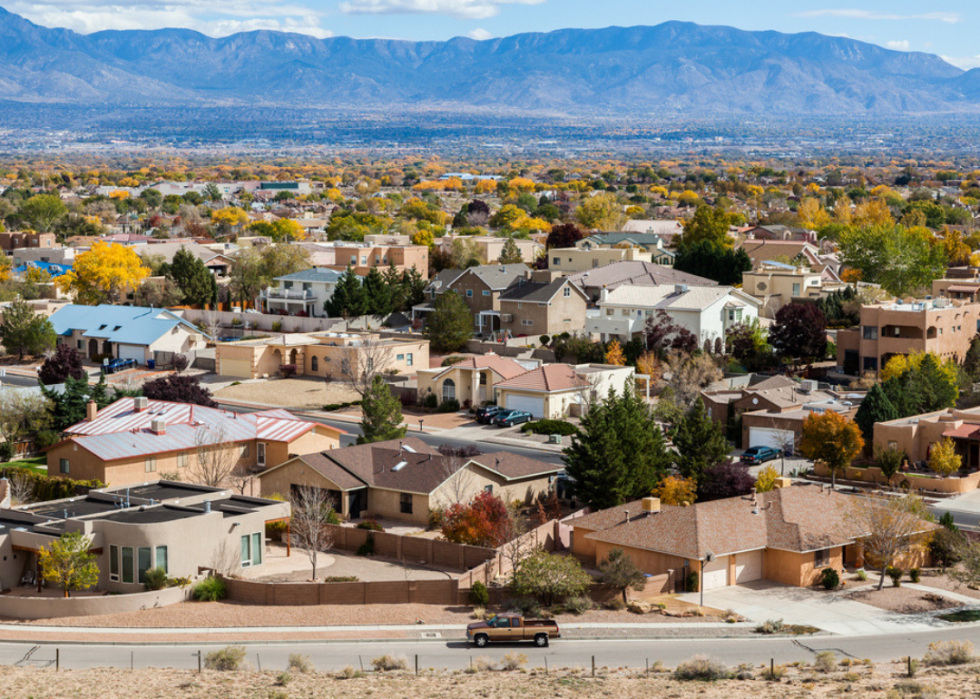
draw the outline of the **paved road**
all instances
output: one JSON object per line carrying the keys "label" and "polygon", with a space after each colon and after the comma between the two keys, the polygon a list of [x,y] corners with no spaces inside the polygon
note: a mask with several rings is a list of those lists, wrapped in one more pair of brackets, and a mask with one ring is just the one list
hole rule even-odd
{"label": "paved road", "polygon": [[[648,662],[660,660],[670,668],[698,653],[707,654],[730,666],[746,663],[759,664],[774,658],[777,663],[812,660],[815,652],[833,650],[839,657],[868,658],[876,662],[894,661],[909,656],[922,658],[930,641],[967,639],[980,646],[980,627],[868,637],[812,637],[774,639],[761,636],[732,639],[666,639],[625,641],[558,640],[545,650],[526,644],[508,644],[479,649],[459,641],[322,642],[268,643],[245,644],[250,662],[265,669],[285,669],[290,653],[307,654],[319,670],[337,670],[349,665],[369,669],[371,659],[385,653],[404,655],[412,668],[416,654],[421,669],[464,669],[474,657],[485,656],[496,659],[516,649],[528,655],[530,667],[589,667],[594,655],[596,666],[644,668]],[[71,669],[99,667],[166,667],[196,670],[198,649],[205,653],[228,644],[165,645],[60,645],[0,642],[0,665],[52,666],[58,650],[60,667]]]}

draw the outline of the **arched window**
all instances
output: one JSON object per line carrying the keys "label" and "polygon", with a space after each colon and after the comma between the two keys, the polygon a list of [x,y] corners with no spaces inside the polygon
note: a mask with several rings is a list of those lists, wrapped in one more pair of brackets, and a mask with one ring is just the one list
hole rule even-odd
{"label": "arched window", "polygon": [[451,379],[447,379],[443,382],[442,389],[442,400],[444,401],[455,400],[455,382]]}
{"label": "arched window", "polygon": [[313,372],[317,372],[318,370],[318,357],[314,356],[311,359],[311,368]]}

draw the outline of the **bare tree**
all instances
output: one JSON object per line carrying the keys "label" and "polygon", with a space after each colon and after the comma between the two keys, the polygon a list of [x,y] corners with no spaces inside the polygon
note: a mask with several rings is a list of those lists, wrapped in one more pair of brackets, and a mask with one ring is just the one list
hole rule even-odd
{"label": "bare tree", "polygon": [[506,541],[501,548],[501,556],[509,564],[511,571],[517,570],[521,562],[540,547],[529,534],[531,528],[521,508],[516,501],[509,499],[509,494],[505,494],[504,501],[507,508],[508,520],[505,533]]}
{"label": "bare tree", "polygon": [[215,311],[207,310],[203,314],[201,324],[204,330],[214,341],[219,335],[221,327],[221,322],[219,314]]}
{"label": "bare tree", "polygon": [[16,441],[34,436],[50,423],[50,401],[43,396],[16,390],[6,390],[0,393],[0,437],[13,446]]}
{"label": "bare tree", "polygon": [[908,494],[898,497],[882,495],[862,497],[849,497],[845,519],[851,525],[852,533],[863,544],[865,561],[881,571],[878,589],[882,589],[888,569],[901,557],[913,549],[915,535],[924,532],[928,526],[921,516],[925,509],[920,499],[913,495]]}
{"label": "bare tree", "polygon": [[345,346],[340,365],[340,376],[346,384],[363,398],[371,389],[374,377],[382,373],[393,364],[393,352],[390,345],[381,340],[368,339],[355,346]]}
{"label": "bare tree", "polygon": [[257,474],[263,470],[261,467],[253,467],[239,460],[233,468],[228,478],[232,485],[241,495],[245,495],[245,492],[254,481]]}
{"label": "bare tree", "polygon": [[239,451],[237,445],[229,439],[227,429],[223,426],[214,427],[206,425],[198,428],[194,438],[197,454],[196,463],[188,469],[191,476],[199,483],[214,487],[219,487],[229,479],[239,459]]}
{"label": "bare tree", "polygon": [[21,471],[11,474],[8,478],[8,487],[11,499],[11,506],[16,507],[29,504],[35,501],[34,486],[33,482],[27,474]]}
{"label": "bare tree", "polygon": [[442,457],[443,467],[441,471],[444,480],[438,491],[437,504],[442,507],[468,503],[475,491],[474,474],[465,466],[472,458],[459,452],[453,452]]}
{"label": "bare tree", "polygon": [[666,383],[672,389],[674,402],[686,411],[693,405],[702,390],[724,377],[717,363],[712,357],[705,355],[692,356],[681,353],[673,353],[668,357],[665,375],[667,379]]}
{"label": "bare tree", "polygon": [[317,558],[319,553],[328,549],[333,545],[333,535],[328,526],[334,510],[334,504],[327,491],[313,486],[302,485],[294,488],[292,493],[290,526],[291,534],[296,544],[306,551],[312,567],[312,580],[316,579]]}

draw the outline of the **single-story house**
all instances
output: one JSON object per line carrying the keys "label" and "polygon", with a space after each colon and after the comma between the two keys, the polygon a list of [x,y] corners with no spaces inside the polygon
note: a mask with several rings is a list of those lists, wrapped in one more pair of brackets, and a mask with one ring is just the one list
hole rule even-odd
{"label": "single-story house", "polygon": [[472,406],[495,400],[495,386],[502,381],[514,378],[538,367],[538,362],[534,360],[516,360],[491,353],[467,358],[450,366],[431,369],[417,369],[417,380],[418,402],[423,402],[427,395],[434,394],[440,403],[447,400],[457,400],[461,405],[469,401]]}
{"label": "single-story house", "polygon": [[430,511],[469,501],[482,490],[498,494],[507,501],[519,499],[529,504],[540,493],[548,492],[562,468],[561,464],[548,463],[507,452],[500,452],[467,457],[444,456],[435,448],[415,437],[300,455],[259,474],[262,493],[288,495],[300,486],[326,489],[338,513],[347,519],[371,516],[405,521],[422,526],[428,524]]}
{"label": "single-story house", "polygon": [[621,396],[628,385],[632,387],[635,382],[635,367],[592,364],[573,365],[563,364],[546,364],[536,369],[496,384],[494,388],[498,405],[510,409],[529,411],[535,418],[552,418],[557,419],[569,416],[580,416],[585,413],[590,402],[605,399],[612,388]]}
{"label": "single-story house", "polygon": [[[615,549],[622,549],[645,574],[659,575],[674,571],[676,579],[685,579],[690,572],[697,573],[705,591],[765,579],[802,588],[816,584],[825,568],[831,567],[840,572],[845,564],[864,565],[862,537],[866,535],[846,513],[858,498],[816,485],[789,485],[788,478],[772,491],[751,496],[722,499],[686,506],[661,506],[658,498],[648,498],[573,519],[572,553],[598,565]],[[928,560],[928,550],[918,545],[908,561],[919,565]],[[926,535],[938,526],[922,520],[922,535]]]}
{"label": "single-story house", "polygon": [[108,358],[134,359],[141,365],[151,359],[164,365],[177,353],[183,354],[205,348],[208,336],[193,324],[167,309],[133,306],[121,306],[105,304],[90,306],[66,304],[52,314],[49,319],[58,337],[58,344],[70,344],[84,357],[93,361]]}

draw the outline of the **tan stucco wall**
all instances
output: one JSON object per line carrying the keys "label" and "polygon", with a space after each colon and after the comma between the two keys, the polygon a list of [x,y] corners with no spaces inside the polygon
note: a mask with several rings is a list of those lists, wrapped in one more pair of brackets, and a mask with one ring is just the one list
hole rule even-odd
{"label": "tan stucco wall", "polygon": [[[430,393],[435,394],[439,402],[442,402],[443,392],[443,383],[450,378],[455,384],[456,399],[462,404],[467,400],[471,400],[474,406],[486,401],[493,401],[495,394],[494,385],[502,380],[492,371],[488,369],[478,370],[470,368],[451,367],[444,375],[438,375],[443,369],[432,371],[423,371],[417,374],[417,396],[420,403],[424,400],[425,396]],[[485,378],[486,384],[481,387],[480,382],[481,373]]]}
{"label": "tan stucco wall", "polygon": [[[509,314],[513,316],[513,320],[506,322],[501,321],[501,330],[507,330],[517,336],[524,335],[535,337],[545,334],[554,335],[564,332],[575,333],[585,326],[587,300],[573,288],[569,297],[565,297],[562,289],[555,295],[550,304],[501,299],[499,305],[501,314]],[[523,320],[530,320],[534,325],[528,326],[523,324]]]}
{"label": "tan stucco wall", "polygon": [[[622,549],[633,561],[638,568],[644,572],[653,575],[664,574],[670,570],[683,568],[688,559],[663,553],[630,547],[616,545],[598,541],[595,545],[595,556],[597,564],[607,559],[610,551],[614,549]],[[693,570],[700,570],[699,565],[692,560],[691,565]]]}
{"label": "tan stucco wall", "polygon": [[568,391],[552,393],[545,393],[526,391],[510,388],[501,388],[496,391],[498,406],[509,407],[508,399],[512,396],[517,396],[533,398],[544,398],[545,418],[558,419],[568,416],[571,405],[575,404],[579,405],[585,401],[584,396],[587,389],[579,389]]}
{"label": "tan stucco wall", "polygon": [[764,557],[764,578],[785,584],[801,587],[807,587],[818,583],[823,569],[830,566],[839,572],[843,571],[843,547],[833,547],[830,552],[828,565],[820,568],[815,568],[815,556],[814,552],[806,553],[791,552],[772,549],[766,549]]}
{"label": "tan stucco wall", "polygon": [[585,250],[574,248],[556,248],[547,252],[548,268],[552,270],[558,270],[567,274],[587,271],[611,263],[630,260],[652,262],[652,253],[636,248],[608,248]]}
{"label": "tan stucco wall", "polygon": [[[336,483],[327,478],[298,459],[292,459],[280,468],[261,474],[260,480],[262,497],[270,497],[275,494],[280,495],[287,499],[291,498],[292,484],[311,486],[328,490],[342,490]],[[342,497],[340,502],[334,503],[334,507],[346,520],[349,516],[349,505],[347,497]]]}

